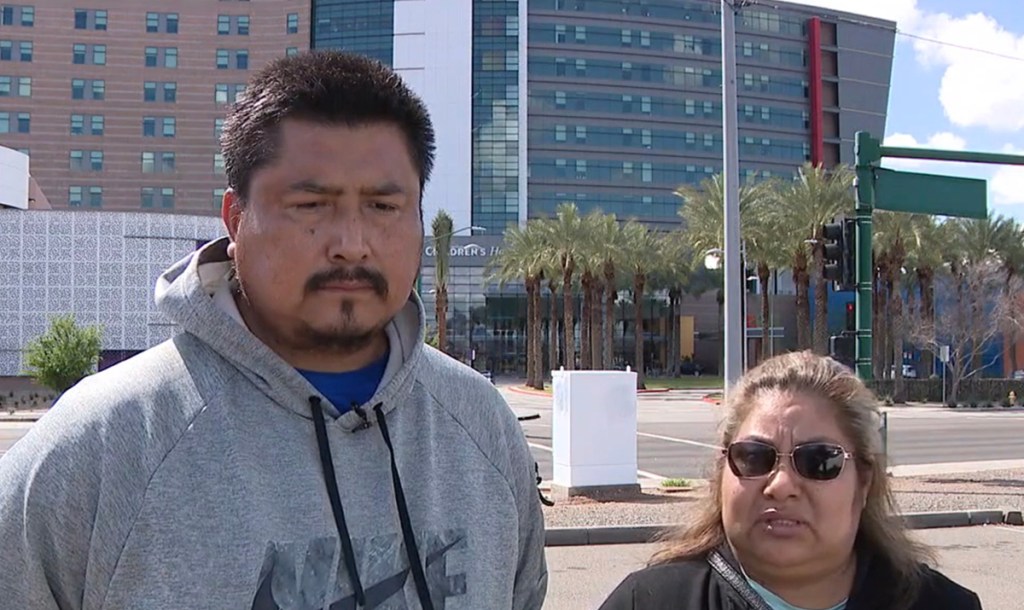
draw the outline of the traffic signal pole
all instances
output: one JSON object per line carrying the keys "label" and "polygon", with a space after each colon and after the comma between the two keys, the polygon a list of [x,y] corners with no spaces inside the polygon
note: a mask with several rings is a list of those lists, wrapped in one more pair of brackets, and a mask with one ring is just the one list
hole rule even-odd
{"label": "traffic signal pole", "polygon": [[855,355],[855,370],[862,380],[873,379],[872,296],[873,292],[872,237],[872,215],[874,203],[873,173],[871,162],[877,163],[880,157],[879,144],[865,132],[857,132],[855,142],[856,184],[855,188],[856,194],[855,214],[856,224],[855,238],[854,277],[856,284],[855,313],[856,326]]}

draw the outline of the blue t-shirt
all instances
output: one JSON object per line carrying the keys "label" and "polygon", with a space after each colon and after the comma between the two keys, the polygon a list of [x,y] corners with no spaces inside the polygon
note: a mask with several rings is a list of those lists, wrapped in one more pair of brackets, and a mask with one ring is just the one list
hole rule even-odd
{"label": "blue t-shirt", "polygon": [[[747,576],[747,580],[750,585],[773,610],[802,610],[802,609],[787,602],[769,590]],[[844,610],[847,602],[845,599],[844,601],[828,610]]]}
{"label": "blue t-shirt", "polygon": [[310,371],[297,369],[307,380],[343,414],[356,406],[362,405],[370,399],[378,388],[385,372],[390,353],[386,352],[381,358],[362,368],[354,371],[335,373]]}

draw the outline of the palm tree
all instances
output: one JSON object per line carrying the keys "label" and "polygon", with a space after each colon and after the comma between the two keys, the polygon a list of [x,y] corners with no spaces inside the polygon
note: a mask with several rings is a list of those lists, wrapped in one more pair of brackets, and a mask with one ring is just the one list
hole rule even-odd
{"label": "palm tree", "polygon": [[[743,264],[751,263],[755,266],[761,285],[762,330],[764,339],[762,343],[763,353],[766,357],[771,344],[767,339],[770,334],[770,297],[768,287],[771,269],[780,267],[786,260],[784,242],[777,229],[778,219],[774,212],[777,202],[773,190],[773,182],[759,182],[742,184],[739,194],[741,236],[745,246],[747,260]],[[724,249],[724,181],[720,173],[701,182],[697,187],[686,185],[677,188],[675,194],[683,199],[684,203],[678,212],[684,221],[685,229],[695,262],[702,261],[707,251]]]}
{"label": "palm tree", "polygon": [[637,375],[637,389],[645,389],[644,360],[643,299],[648,274],[656,263],[660,237],[637,220],[629,220],[622,229],[624,249],[626,253],[626,267],[632,275],[632,280],[635,321],[635,368]]}
{"label": "palm tree", "polygon": [[885,275],[884,279],[889,296],[886,311],[884,329],[888,348],[884,360],[887,365],[890,354],[893,360],[894,392],[893,400],[898,403],[905,402],[903,376],[904,317],[902,309],[903,293],[901,282],[907,260],[908,244],[913,244],[919,221],[915,215],[895,212],[876,211],[872,220],[873,242],[879,259],[884,260]]}
{"label": "palm tree", "polygon": [[660,235],[657,264],[652,274],[651,286],[667,291],[669,301],[667,311],[667,368],[672,376],[678,376],[679,366],[681,359],[679,352],[679,323],[680,307],[683,295],[689,282],[691,254],[687,234],[680,229]]}
{"label": "palm tree", "polygon": [[502,285],[520,280],[524,282],[527,296],[527,385],[537,389],[544,389],[543,360],[541,352],[540,292],[544,277],[544,269],[550,255],[546,238],[546,231],[535,221],[531,221],[524,227],[511,226],[505,231],[504,246],[501,252],[489,262],[487,281],[498,281]]}
{"label": "palm tree", "polygon": [[[1005,277],[1004,290],[1004,298],[1009,299],[1011,298],[1015,278],[1024,273],[1024,227],[1013,219],[1007,219],[1003,237],[997,248],[997,255],[1001,264],[1001,269]],[[1018,370],[1017,353],[1016,345],[1018,338],[1018,331],[1016,325],[1008,324],[1004,334],[1004,343],[1007,347],[1006,351],[1009,357],[1010,372]]]}
{"label": "palm tree", "polygon": [[591,229],[591,235],[595,243],[602,244],[598,250],[599,256],[600,284],[604,299],[604,310],[596,327],[601,338],[602,368],[606,370],[612,369],[614,363],[613,338],[615,323],[615,301],[618,289],[616,270],[622,267],[625,255],[623,247],[623,236],[620,225],[615,215],[601,215],[600,220]]}
{"label": "palm tree", "polygon": [[[842,216],[852,214],[854,207],[853,182],[855,175],[848,167],[840,166],[827,170],[806,162],[799,170],[794,180],[785,182],[776,194],[781,234],[794,235],[799,239],[812,240],[812,273],[815,283],[815,321],[813,329],[813,346],[815,351],[821,354],[827,353],[828,345],[827,306],[827,283],[823,274],[824,266],[822,225]],[[799,247],[794,254],[793,269],[795,278],[798,282],[809,281],[803,271],[806,267],[806,251]]]}
{"label": "palm tree", "polygon": [[573,370],[575,366],[575,336],[574,332],[573,279],[577,268],[578,260],[584,252],[585,244],[585,234],[582,218],[575,203],[563,203],[557,207],[555,217],[543,223],[546,241],[551,247],[551,260],[555,261],[561,272],[561,281],[563,296],[564,365],[566,370]]}
{"label": "palm tree", "polygon": [[438,348],[442,351],[447,351],[447,283],[449,275],[450,251],[453,234],[453,221],[450,215],[444,210],[439,210],[432,222],[432,238],[435,251],[435,317],[437,328],[437,336]]}
{"label": "palm tree", "polygon": [[[942,267],[943,241],[941,237],[941,225],[937,224],[933,216],[925,215],[917,215],[913,244],[908,250],[908,265],[914,268],[919,295],[919,319],[925,326],[930,327],[935,323],[935,296],[934,291],[936,270]],[[922,359],[925,364],[924,377],[930,377],[934,372],[934,354],[926,350],[927,357]]]}

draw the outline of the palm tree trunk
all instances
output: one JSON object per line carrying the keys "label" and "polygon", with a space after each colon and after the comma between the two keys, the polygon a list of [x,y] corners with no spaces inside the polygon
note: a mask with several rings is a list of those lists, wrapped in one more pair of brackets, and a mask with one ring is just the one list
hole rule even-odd
{"label": "palm tree trunk", "polygon": [[883,321],[881,304],[883,300],[883,283],[881,279],[882,273],[880,265],[873,265],[872,316],[872,351],[873,375],[875,379],[884,379],[884,354],[883,336],[881,332]]}
{"label": "palm tree trunk", "polygon": [[580,370],[592,370],[591,322],[590,322],[592,315],[591,311],[593,294],[592,289],[592,277],[589,270],[584,272],[581,278],[582,308],[580,319]]}
{"label": "palm tree trunk", "polygon": [[823,275],[824,265],[823,251],[820,244],[814,246],[813,255],[813,273],[815,285],[815,312],[813,330],[813,347],[815,352],[822,355],[828,355],[829,332],[828,325],[828,289],[827,282]]}
{"label": "palm tree trunk", "polygon": [[900,283],[901,265],[895,264],[890,269],[891,279],[891,289],[889,303],[889,314],[888,314],[894,362],[893,370],[894,378],[893,403],[905,403],[903,372],[903,345],[900,319],[901,315]]}
{"label": "palm tree trunk", "polygon": [[811,344],[809,297],[809,277],[807,273],[807,264],[806,255],[801,249],[795,256],[793,272],[796,289],[796,297],[795,301],[797,320],[797,345],[800,350],[808,349]]}
{"label": "palm tree trunk", "polygon": [[548,329],[549,333],[549,366],[551,370],[555,370],[558,366],[558,332],[557,288],[553,280],[548,284],[549,292],[549,304],[550,308]]}
{"label": "palm tree trunk", "polygon": [[887,378],[893,378],[894,370],[894,355],[895,345],[893,339],[894,321],[888,306],[890,299],[894,297],[892,270],[888,271],[889,276],[885,282],[887,298],[881,302],[884,319],[884,323],[881,330],[884,334],[883,346],[884,352],[884,370]]}
{"label": "palm tree trunk", "polygon": [[767,264],[760,261],[757,265],[757,272],[758,278],[761,288],[761,326],[762,330],[761,357],[762,362],[770,357],[771,334],[769,288],[770,274],[770,270]]}
{"label": "palm tree trunk", "polygon": [[591,359],[592,368],[596,370],[604,369],[603,351],[604,335],[602,322],[603,308],[604,286],[600,280],[594,280],[592,287],[594,294],[592,301],[590,322],[591,328],[590,336],[592,352]]}
{"label": "palm tree trunk", "polygon": [[447,292],[446,285],[442,283],[437,285],[435,292],[435,312],[437,331],[438,346],[441,351],[447,353]]}
{"label": "palm tree trunk", "polygon": [[666,340],[668,342],[666,350],[667,354],[666,370],[668,375],[672,377],[678,377],[680,357],[679,353],[680,343],[679,310],[682,292],[679,288],[674,288],[669,291],[669,303]]}
{"label": "palm tree trunk", "polygon": [[[1007,346],[1008,355],[1010,367],[1010,376],[1018,369],[1017,356],[1017,342],[1018,334],[1015,329],[1010,328],[1004,334],[1004,342]],[[1012,297],[1012,285],[1015,274],[1012,268],[1007,271],[1005,284],[1004,297],[1008,302]]]}
{"label": "palm tree trunk", "polygon": [[604,289],[605,293],[604,304],[604,370],[610,372],[615,363],[615,352],[612,343],[615,331],[615,297],[617,297],[615,290],[615,268],[606,262],[604,268]]}
{"label": "palm tree trunk", "polygon": [[574,262],[570,260],[563,265],[562,291],[563,295],[563,340],[564,360],[563,365],[567,371],[572,371],[575,367],[574,309],[572,280],[574,269]]}
{"label": "palm tree trunk", "polygon": [[[933,328],[934,320],[934,292],[933,273],[931,269],[918,269],[919,281],[921,319],[927,328]],[[934,374],[935,370],[935,354],[930,350],[924,350],[925,369],[924,373],[926,378]]]}
{"label": "palm tree trunk", "polygon": [[539,390],[543,390],[545,386],[545,376],[543,370],[542,334],[541,321],[541,281],[536,281],[532,295],[533,305],[531,313],[531,329],[530,336],[534,346],[532,356],[535,381],[534,387]]}
{"label": "palm tree trunk", "polygon": [[526,345],[527,349],[526,360],[526,374],[528,387],[536,387],[536,377],[534,353],[536,349],[534,341],[534,334],[532,326],[534,319],[534,294],[536,290],[536,280],[533,278],[527,278],[525,284],[527,296],[527,338]]}
{"label": "palm tree trunk", "polygon": [[635,324],[635,368],[637,375],[637,389],[645,389],[644,362],[643,300],[643,293],[646,277],[642,274],[636,274],[634,278],[634,302]]}

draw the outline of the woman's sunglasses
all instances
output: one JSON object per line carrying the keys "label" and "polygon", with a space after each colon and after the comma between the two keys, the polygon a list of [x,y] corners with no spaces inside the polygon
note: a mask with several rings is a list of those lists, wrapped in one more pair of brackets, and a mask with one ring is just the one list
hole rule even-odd
{"label": "woman's sunglasses", "polygon": [[757,441],[739,441],[731,444],[723,451],[731,471],[739,478],[757,478],[766,476],[775,471],[781,457],[789,457],[792,468],[803,478],[816,481],[827,481],[836,479],[841,475],[845,462],[854,456],[838,444],[823,442],[813,442],[796,446],[791,453],[781,453],[772,445]]}

